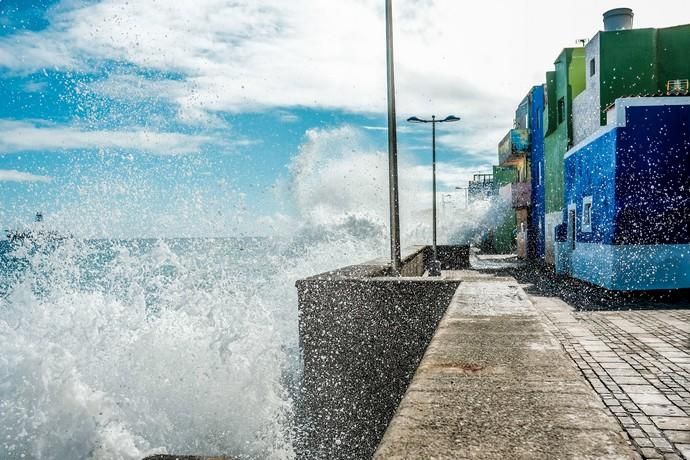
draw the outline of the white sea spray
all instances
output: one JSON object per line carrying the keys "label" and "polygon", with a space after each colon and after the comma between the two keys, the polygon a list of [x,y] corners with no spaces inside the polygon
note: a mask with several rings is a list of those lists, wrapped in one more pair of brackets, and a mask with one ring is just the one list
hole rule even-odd
{"label": "white sea spray", "polygon": [[[357,129],[342,127],[331,130],[311,130],[291,163],[288,176],[275,187],[293,210],[255,219],[273,237],[249,238],[116,240],[111,238],[89,240],[78,238],[79,234],[106,237],[108,227],[131,205],[145,215],[147,190],[138,179],[117,182],[116,202],[107,180],[84,189],[84,228],[75,225],[81,204],[67,205],[58,213],[77,236],[55,244],[48,241],[22,244],[3,256],[15,266],[4,265],[0,288],[0,458],[75,459],[137,459],[153,453],[228,454],[251,458],[294,458],[291,385],[299,378],[296,279],[387,254],[388,241],[387,154],[370,147]],[[400,160],[403,245],[430,242],[430,223],[418,217],[429,209],[429,180],[414,176],[411,162]],[[489,210],[480,202],[459,210],[440,223],[441,241],[469,241]],[[200,209],[214,209],[215,201],[192,193],[189,205],[182,201],[167,221],[188,227],[205,223],[214,234],[223,223],[218,215],[208,222],[198,219]]]}

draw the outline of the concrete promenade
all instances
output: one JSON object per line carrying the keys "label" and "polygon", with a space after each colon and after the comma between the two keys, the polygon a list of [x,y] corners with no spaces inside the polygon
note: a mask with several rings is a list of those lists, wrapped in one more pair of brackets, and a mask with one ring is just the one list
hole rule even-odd
{"label": "concrete promenade", "polygon": [[479,458],[483,459],[588,458],[625,459],[638,458],[617,421],[560,344],[557,337],[563,337],[557,324],[565,318],[558,310],[550,308],[543,313],[533,304],[514,278],[468,270],[445,272],[444,276],[462,281],[425,354],[409,387],[374,456],[378,459],[436,459]]}

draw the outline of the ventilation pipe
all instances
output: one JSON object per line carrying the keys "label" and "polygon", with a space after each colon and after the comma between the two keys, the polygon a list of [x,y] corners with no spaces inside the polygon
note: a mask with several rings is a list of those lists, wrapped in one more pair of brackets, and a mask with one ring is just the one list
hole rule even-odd
{"label": "ventilation pipe", "polygon": [[633,28],[633,16],[634,18],[633,10],[629,8],[617,8],[608,11],[603,14],[604,20],[604,30],[608,31],[629,30]]}

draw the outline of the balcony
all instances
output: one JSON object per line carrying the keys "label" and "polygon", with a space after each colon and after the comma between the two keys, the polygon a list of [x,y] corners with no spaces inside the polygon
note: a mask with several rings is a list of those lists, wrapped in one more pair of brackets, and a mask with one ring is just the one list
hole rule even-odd
{"label": "balcony", "polygon": [[494,194],[494,184],[493,175],[487,174],[475,174],[472,181],[469,181],[468,186],[468,201],[475,201],[479,199],[486,199]]}
{"label": "balcony", "polygon": [[522,208],[531,206],[531,182],[519,182],[511,184],[511,199],[513,208]]}
{"label": "balcony", "polygon": [[498,146],[499,164],[502,166],[509,166],[520,162],[530,150],[531,146],[529,130],[523,129],[511,129],[501,141]]}

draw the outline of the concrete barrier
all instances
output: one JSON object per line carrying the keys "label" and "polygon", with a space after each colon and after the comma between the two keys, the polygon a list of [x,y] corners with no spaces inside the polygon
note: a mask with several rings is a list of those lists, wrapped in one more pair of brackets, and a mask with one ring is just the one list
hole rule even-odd
{"label": "concrete barrier", "polygon": [[236,460],[236,457],[218,456],[207,456],[185,455],[169,455],[159,454],[144,458],[143,460]]}
{"label": "concrete barrier", "polygon": [[[405,252],[401,277],[391,277],[388,260],[381,259],[337,270],[296,282],[299,299],[299,332],[303,363],[303,378],[296,413],[299,429],[296,437],[298,457],[313,459],[364,459],[372,456],[409,383],[440,320],[448,307],[459,282],[437,278],[421,277],[430,259],[430,247],[414,247]],[[446,269],[463,268],[469,265],[469,248],[444,247],[439,252],[439,258]]]}
{"label": "concrete barrier", "polygon": [[[470,261],[469,256],[470,250],[470,246],[459,246],[444,245],[440,246],[437,246],[437,256],[443,270],[452,270],[465,269],[470,267]],[[431,247],[426,247],[425,253],[428,261],[430,259],[432,252]]]}

